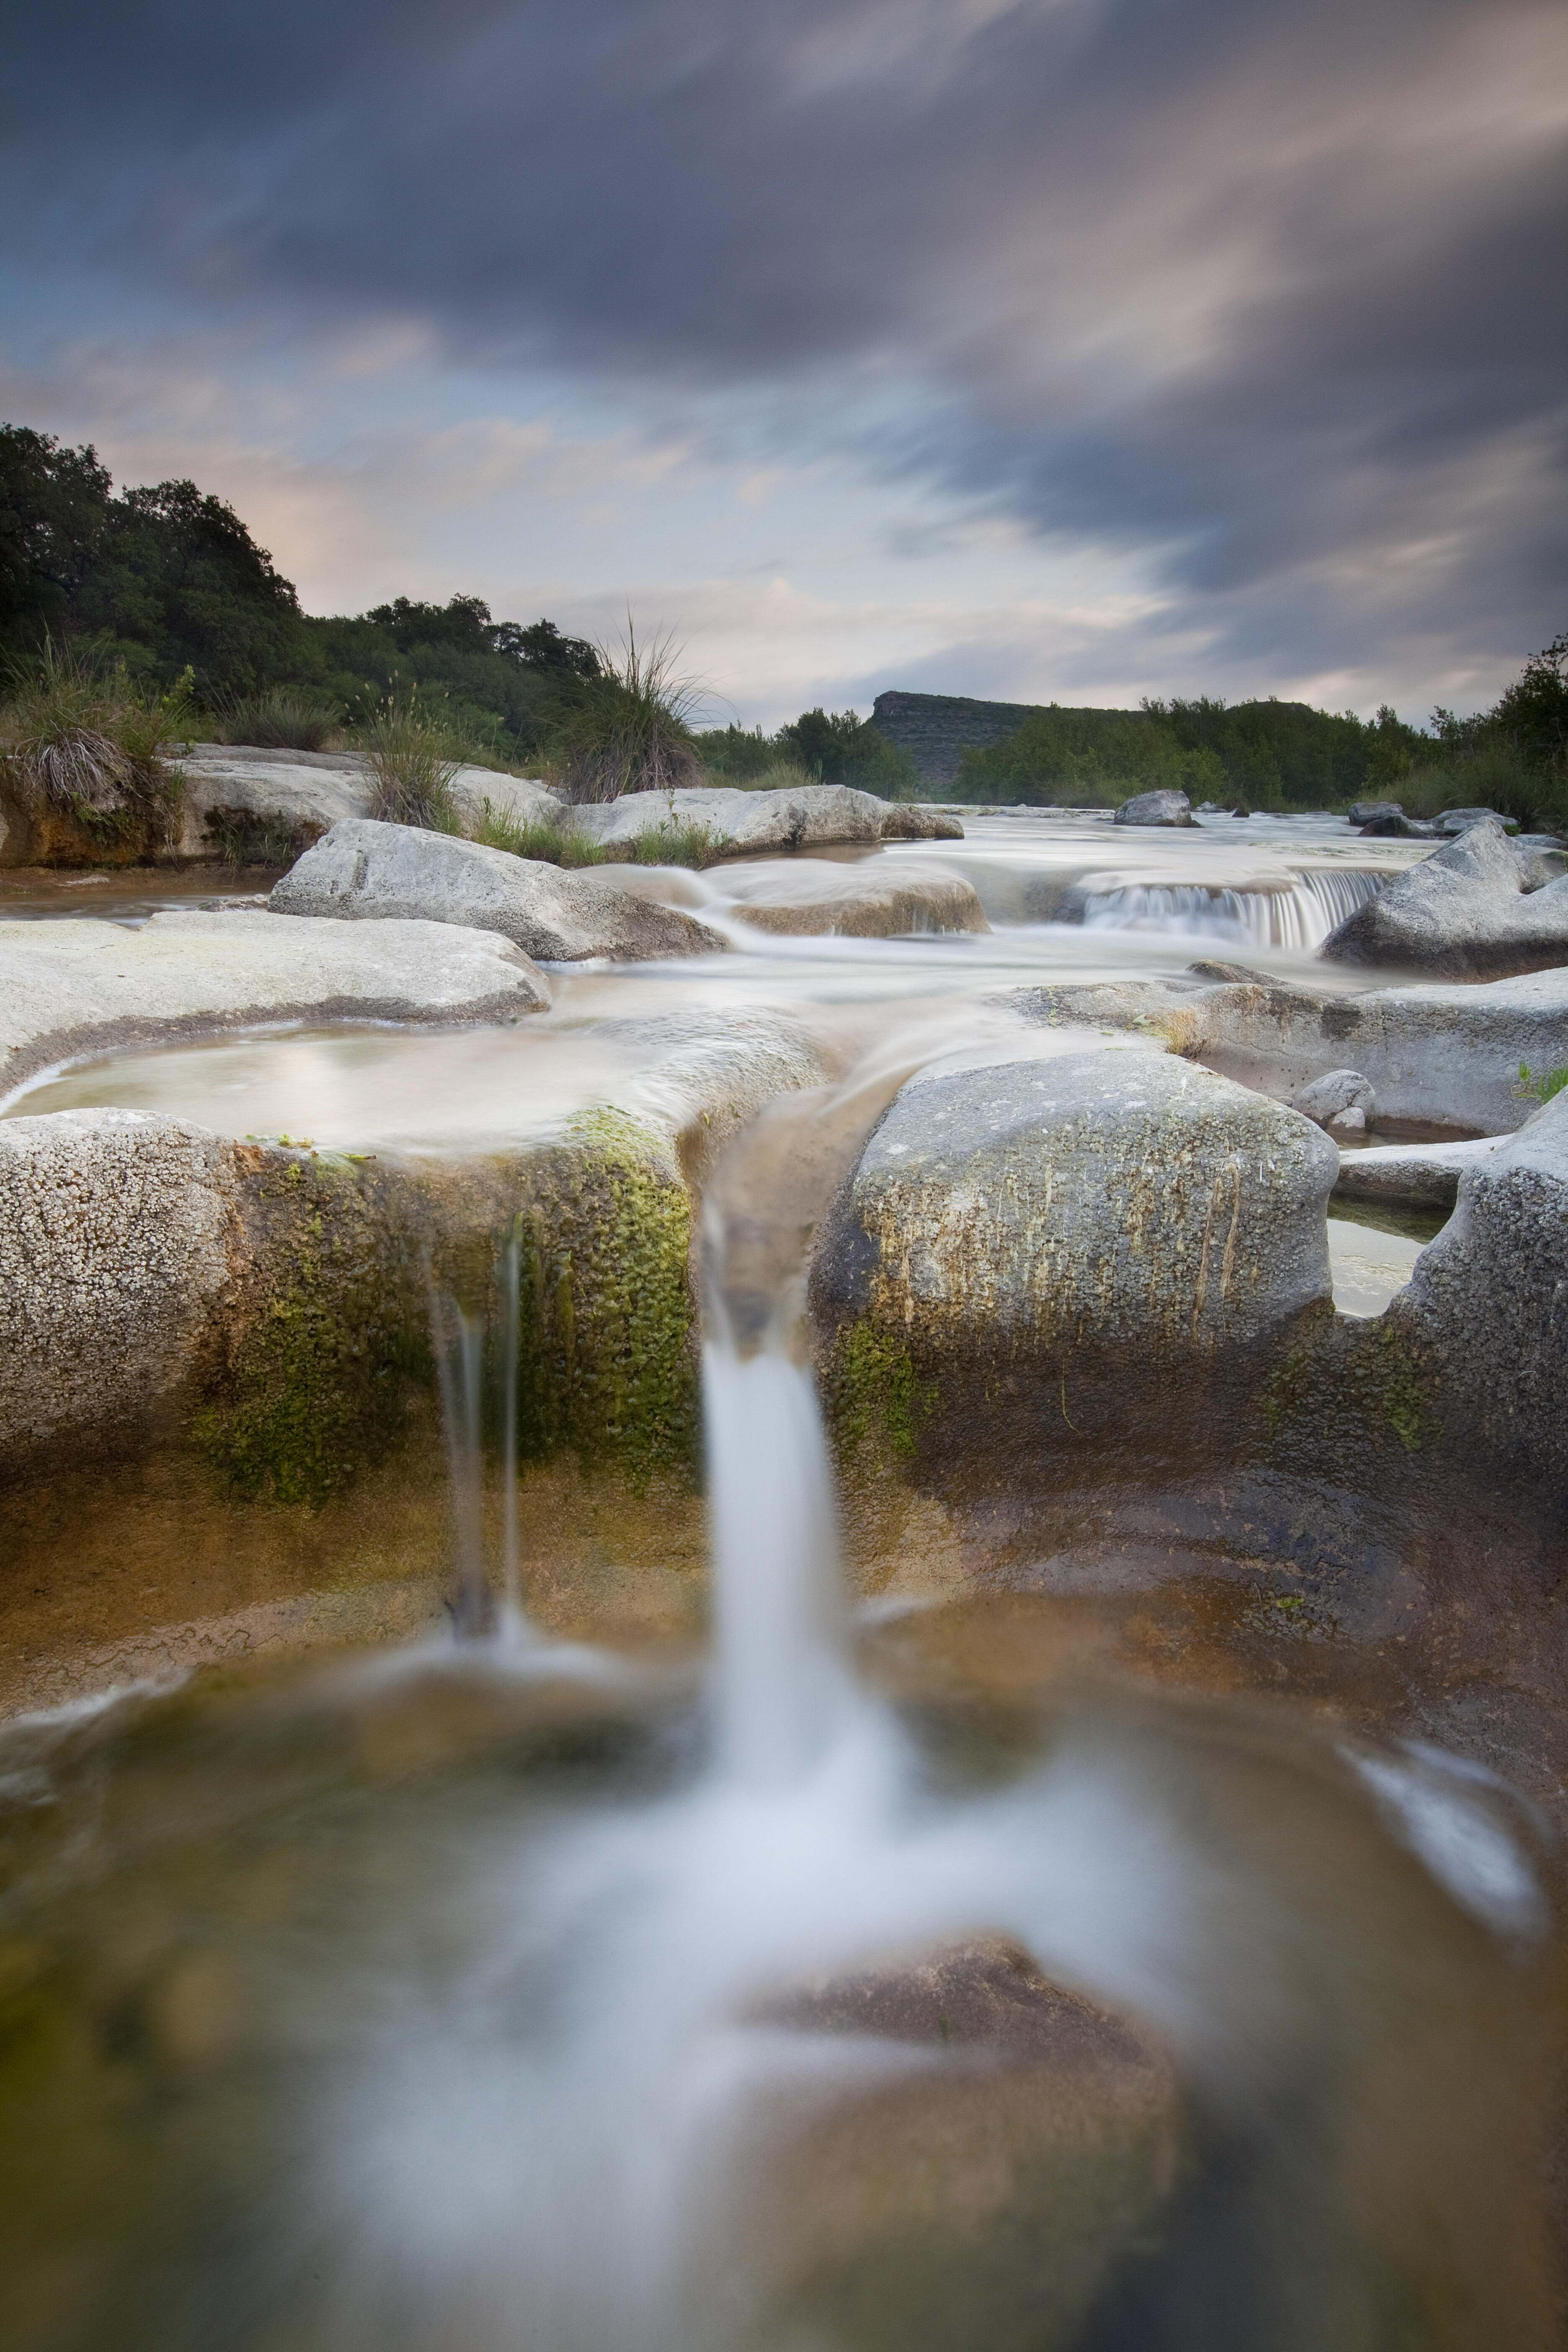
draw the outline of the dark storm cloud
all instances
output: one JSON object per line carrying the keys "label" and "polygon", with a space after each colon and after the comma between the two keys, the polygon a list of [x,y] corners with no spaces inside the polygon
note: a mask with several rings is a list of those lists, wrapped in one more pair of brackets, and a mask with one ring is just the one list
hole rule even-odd
{"label": "dark storm cloud", "polygon": [[530,356],[638,383],[666,399],[734,391],[772,402],[775,430],[852,438],[872,466],[926,477],[1049,532],[1152,550],[1217,636],[1239,654],[1289,647],[1294,669],[1364,654],[1368,630],[1512,652],[1561,625],[1568,307],[1561,299],[1563,169],[1562,11],[1510,0],[400,0],[400,5],[57,2],[18,13],[6,47],[5,233],[35,267],[42,254],[284,317],[407,315],[434,321],[458,354],[490,366]]}

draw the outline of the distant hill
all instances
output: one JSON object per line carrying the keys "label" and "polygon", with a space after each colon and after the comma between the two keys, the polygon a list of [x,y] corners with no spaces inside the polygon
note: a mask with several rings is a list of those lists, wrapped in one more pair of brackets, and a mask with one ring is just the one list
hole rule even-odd
{"label": "distant hill", "polygon": [[955,782],[963,753],[970,749],[990,748],[1015,731],[1038,707],[894,690],[877,696],[870,722],[885,740],[912,757],[923,788],[948,788]]}

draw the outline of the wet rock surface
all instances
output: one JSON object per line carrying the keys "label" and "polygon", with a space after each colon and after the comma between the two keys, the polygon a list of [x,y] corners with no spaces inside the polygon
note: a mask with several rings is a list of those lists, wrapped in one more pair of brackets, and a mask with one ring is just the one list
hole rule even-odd
{"label": "wet rock surface", "polygon": [[514,1020],[548,1005],[549,985],[530,958],[493,934],[426,922],[289,922],[266,911],[246,909],[217,913],[161,912],[134,932],[92,920],[0,924],[0,1088],[12,1087],[44,1067],[73,1056],[272,1022],[353,1019],[424,1023]]}
{"label": "wet rock surface", "polygon": [[546,961],[576,961],[595,957],[629,961],[721,950],[724,941],[685,913],[627,892],[595,874],[580,874],[426,829],[356,819],[342,822],[303,856],[270,893],[269,907],[274,915],[348,919],[436,921],[501,935],[528,955]]}
{"label": "wet rock surface", "polygon": [[888,938],[914,933],[956,932],[984,933],[991,928],[973,885],[962,877],[937,872],[927,874],[907,862],[890,873],[885,866],[872,872],[813,861],[795,861],[747,876],[743,888],[732,889],[725,900],[725,911],[751,928],[781,936],[829,936]]}
{"label": "wet rock surface", "polygon": [[1322,946],[1324,959],[1342,962],[1393,964],[1476,980],[1521,974],[1568,963],[1568,878],[1541,882],[1534,855],[1509,842],[1499,821],[1484,811],[1452,841],[1396,878],[1340,924]]}

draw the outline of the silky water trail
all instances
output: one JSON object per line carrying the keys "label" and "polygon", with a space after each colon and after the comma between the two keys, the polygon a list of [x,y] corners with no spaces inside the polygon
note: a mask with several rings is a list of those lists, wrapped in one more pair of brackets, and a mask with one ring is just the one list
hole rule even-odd
{"label": "silky water trail", "polygon": [[[511,1522],[492,1594],[479,1505],[486,1381],[500,1383],[504,1475],[515,1486],[518,1252],[503,1242],[490,1315],[434,1300],[458,1534],[447,1636],[355,1664],[139,1694],[12,1727],[0,1745],[1,2297],[14,2352],[858,2352],[1390,2351],[1548,2342],[1534,2136],[1545,1919],[1524,1823],[1495,1785],[1429,1751],[1351,1746],[1275,1712],[1086,1685],[1005,1696],[887,1676],[850,1611],[838,1559],[834,1480],[803,1327],[804,1271],[815,1221],[910,1063],[891,1048],[837,1086],[774,1103],[728,1151],[706,1188],[703,1390],[712,1540],[712,1644],[696,1666],[557,1645],[528,1625]],[[1013,2031],[972,2029],[1000,1985]]]}

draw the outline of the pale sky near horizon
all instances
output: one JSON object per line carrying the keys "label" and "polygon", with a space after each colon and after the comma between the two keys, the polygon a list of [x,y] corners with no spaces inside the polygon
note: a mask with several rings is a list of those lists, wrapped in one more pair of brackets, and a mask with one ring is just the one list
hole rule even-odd
{"label": "pale sky near horizon", "polygon": [[1480,705],[1568,620],[1564,191],[1568,189],[1568,9],[1533,0],[776,0],[765,10],[706,0],[0,0],[0,415],[97,446],[121,483],[188,475],[233,501],[315,612],[473,591],[502,616],[611,636],[625,614],[677,631],[722,717],[773,723],[811,704],[867,709],[881,687],[1108,704],[1170,691],[1293,695],[1332,707]]}

